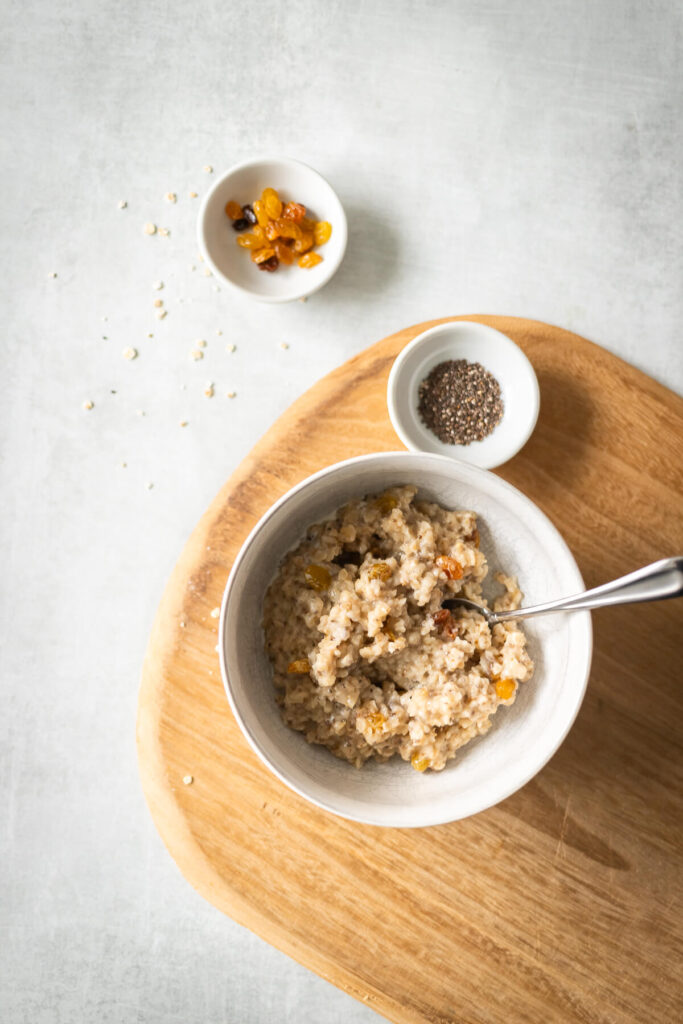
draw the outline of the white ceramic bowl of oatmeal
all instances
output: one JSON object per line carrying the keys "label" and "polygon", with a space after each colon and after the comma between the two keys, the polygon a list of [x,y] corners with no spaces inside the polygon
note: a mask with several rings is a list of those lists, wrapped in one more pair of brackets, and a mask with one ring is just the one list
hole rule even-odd
{"label": "white ceramic bowl of oatmeal", "polygon": [[[430,453],[395,452],[363,456],[329,467],[297,485],[268,511],[247,539],[232,568],[221,610],[219,651],[224,682],[231,707],[248,742],[275,775],[302,796],[325,810],[368,824],[414,828],[445,823],[482,811],[511,795],[537,773],[560,746],[580,709],[590,669],[592,638],[590,613],[559,614],[525,621],[523,627],[535,669],[530,681],[521,683],[514,703],[495,712],[490,730],[463,746],[441,771],[419,772],[397,756],[382,763],[370,759],[360,769],[334,756],[323,746],[312,744],[282,721],[262,629],[264,598],[284,556],[299,544],[309,526],[333,515],[348,501],[409,484],[418,488],[418,498],[449,508],[476,512],[481,547],[492,573],[498,570],[517,577],[527,605],[583,590],[583,581],[569,549],[551,522],[528,498],[493,474]],[[501,588],[493,583],[486,596],[498,594]]]}

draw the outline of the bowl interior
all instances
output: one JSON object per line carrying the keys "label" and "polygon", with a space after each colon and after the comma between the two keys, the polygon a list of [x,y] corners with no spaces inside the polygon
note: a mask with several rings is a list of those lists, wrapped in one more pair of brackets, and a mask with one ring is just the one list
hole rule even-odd
{"label": "bowl interior", "polygon": [[[494,468],[511,458],[527,441],[535,426],[539,409],[539,388],[533,367],[521,349],[505,335],[487,326],[468,321],[460,321],[435,327],[414,339],[403,351],[394,363],[388,386],[388,402],[393,425],[403,442],[411,449],[432,452],[485,468]],[[504,411],[501,421],[488,437],[465,446],[444,444],[423,423],[418,412],[418,391],[420,383],[436,365],[444,361],[458,359],[478,362],[496,378],[501,388]]]}
{"label": "bowl interior", "polygon": [[[347,231],[345,214],[339,200],[330,185],[313,169],[296,161],[281,159],[265,159],[240,165],[218,180],[205,199],[199,216],[199,240],[202,254],[215,273],[260,300],[273,302],[288,301],[310,294],[322,286],[334,274],[344,255]],[[238,236],[225,212],[225,204],[232,199],[242,204],[253,203],[267,186],[277,189],[283,201],[297,201],[304,204],[312,217],[330,222],[333,230],[330,240],[318,249],[324,261],[310,269],[281,265],[275,273],[260,271],[250,258],[249,252],[237,245]]]}
{"label": "bowl interior", "polygon": [[536,671],[531,681],[521,686],[514,706],[500,709],[488,734],[467,745],[443,772],[420,774],[397,758],[357,770],[283,725],[274,698],[271,668],[265,652],[261,625],[263,596],[284,553],[300,540],[307,526],[333,513],[344,501],[397,484],[416,484],[423,496],[450,508],[468,508],[478,512],[482,546],[492,571],[499,569],[518,574],[527,604],[583,590],[581,575],[565,543],[550,522],[527,498],[497,477],[438,456],[401,452],[362,457],[340,464],[313,477],[281,499],[253,531],[236,562],[227,587],[221,614],[221,657],[227,692],[236,716],[252,746],[279,777],[303,795],[330,811],[367,823],[396,826],[420,826],[446,822],[478,812],[509,795],[531,778],[559,746],[581,705],[591,658],[591,620],[588,612],[531,619],[525,626]]}

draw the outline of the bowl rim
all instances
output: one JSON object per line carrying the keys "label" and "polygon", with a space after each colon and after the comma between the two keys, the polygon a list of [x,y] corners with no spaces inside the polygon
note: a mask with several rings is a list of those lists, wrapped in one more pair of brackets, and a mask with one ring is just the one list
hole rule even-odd
{"label": "bowl rim", "polygon": [[[216,276],[240,293],[260,302],[276,304],[294,301],[312,295],[326,285],[337,271],[345,256],[348,239],[348,224],[345,210],[337,193],[328,180],[312,166],[296,158],[265,155],[247,159],[231,166],[216,179],[201,201],[197,219],[197,239],[201,255]],[[214,195],[230,176],[240,171],[265,163],[274,163],[294,168],[303,169],[317,177],[330,191],[339,205],[339,225],[333,224],[334,232],[342,238],[338,254],[334,260],[326,261],[325,271],[320,277],[317,283],[293,290],[284,295],[269,295],[253,290],[238,283],[224,273],[213,260],[206,242],[205,235],[208,207]]]}
{"label": "bowl rim", "polygon": [[[387,383],[386,399],[391,423],[399,438],[410,451],[443,456],[453,461],[487,470],[496,468],[513,458],[529,440],[536,426],[540,410],[540,389],[536,372],[526,353],[508,335],[494,327],[464,317],[435,325],[420,333],[402,348],[392,364]],[[398,402],[400,379],[406,363],[413,353],[433,337],[455,331],[461,328],[478,331],[490,338],[495,335],[501,343],[513,348],[531,386],[533,407],[531,416],[525,428],[517,434],[511,433],[509,443],[503,448],[504,458],[499,456],[494,460],[471,461],[460,456],[460,448],[454,445],[452,452],[423,447],[417,443],[411,431],[407,429],[405,417],[400,414]]]}
{"label": "bowl rim", "polygon": [[[431,827],[450,823],[482,812],[504,801],[522,788],[541,771],[562,746],[574,723],[583,703],[592,665],[593,641],[592,619],[589,610],[571,613],[583,621],[585,629],[585,641],[581,677],[574,689],[574,703],[554,744],[524,776],[485,801],[475,810],[462,814],[454,813],[438,814],[426,821],[418,820],[395,822],[381,821],[369,815],[351,813],[341,810],[330,801],[311,796],[307,791],[289,778],[286,772],[273,764],[256,739],[241,712],[233,695],[225,654],[225,639],[228,608],[241,564],[264,524],[275,515],[298,492],[342,468],[387,457],[403,459],[419,454],[431,461],[436,460],[453,470],[455,460],[437,453],[425,452],[390,451],[370,453],[342,460],[315,472],[293,486],[270,506],[253,527],[244,541],[234,561],[226,583],[220,609],[218,647],[221,675],[228,702],[242,734],[266,768],[291,790],[313,805],[346,820],[377,827],[410,828]],[[500,477],[475,465],[455,462],[455,468],[466,475],[494,477],[502,490],[514,494],[541,516],[573,568],[580,586],[586,587],[582,576],[571,550],[557,528],[543,511],[521,491]]]}

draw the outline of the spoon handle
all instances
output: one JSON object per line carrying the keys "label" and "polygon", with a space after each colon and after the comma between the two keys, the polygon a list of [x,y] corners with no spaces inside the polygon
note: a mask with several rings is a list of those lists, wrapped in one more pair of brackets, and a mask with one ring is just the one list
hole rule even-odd
{"label": "spoon handle", "polygon": [[683,557],[675,557],[658,561],[615,580],[572,597],[561,599],[527,608],[496,613],[492,617],[493,621],[524,618],[556,611],[566,611],[595,608],[626,603],[653,601],[683,596]]}

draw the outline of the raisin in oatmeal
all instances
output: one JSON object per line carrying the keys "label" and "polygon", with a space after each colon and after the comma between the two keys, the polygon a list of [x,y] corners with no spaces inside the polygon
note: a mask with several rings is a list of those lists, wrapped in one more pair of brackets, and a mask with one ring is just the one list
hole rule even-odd
{"label": "raisin in oatmeal", "polygon": [[[514,703],[518,684],[530,678],[534,666],[526,651],[526,637],[513,621],[489,626],[481,615],[461,609],[451,612],[441,607],[444,601],[459,595],[486,605],[480,587],[489,569],[479,544],[475,513],[450,510],[416,499],[416,488],[405,486],[347,504],[334,517],[310,527],[301,543],[285,556],[264,600],[264,627],[267,651],[273,665],[276,694],[285,723],[359,768],[371,757],[382,762],[397,754],[418,770],[441,770],[461,746],[488,730],[497,707]],[[495,576],[503,591],[493,604],[495,610],[517,608],[522,597],[515,578],[499,572]]]}

